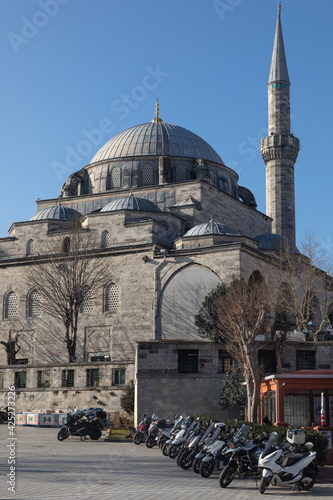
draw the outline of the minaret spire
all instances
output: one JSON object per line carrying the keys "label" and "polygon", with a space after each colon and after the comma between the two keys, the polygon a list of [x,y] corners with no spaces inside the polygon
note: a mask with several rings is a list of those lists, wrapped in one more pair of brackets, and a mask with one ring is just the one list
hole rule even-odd
{"label": "minaret spire", "polygon": [[291,134],[290,117],[290,85],[281,25],[281,3],[279,3],[272,57],[268,85],[268,124],[269,136],[261,140],[260,147],[263,158],[266,164],[266,213],[273,219],[272,226],[272,232],[286,237],[295,243],[295,205],[294,182],[294,167],[300,147],[298,139]]}
{"label": "minaret spire", "polygon": [[278,12],[274,43],[271,64],[268,83],[278,81],[282,81],[290,84],[288,72],[285,52],[282,32],[281,21],[281,1],[278,6]]}

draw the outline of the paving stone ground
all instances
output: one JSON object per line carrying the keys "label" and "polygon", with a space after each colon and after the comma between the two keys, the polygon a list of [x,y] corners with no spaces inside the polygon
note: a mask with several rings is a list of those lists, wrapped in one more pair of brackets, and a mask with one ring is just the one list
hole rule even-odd
{"label": "paving stone ground", "polygon": [[[144,445],[137,446],[129,442],[118,442],[92,441],[88,439],[84,441],[71,437],[61,443],[57,439],[58,429],[21,427],[16,430],[15,441],[9,437],[7,426],[0,425],[0,500],[84,499],[151,500],[251,500],[265,498],[309,500],[316,497],[331,499],[333,495],[333,483],[316,484],[311,492],[301,492],[269,487],[264,497],[260,494],[253,479],[235,479],[227,489],[220,489],[218,482],[218,472],[206,480],[191,470],[185,471],[178,467],[174,460],[163,456],[158,448],[149,449]],[[9,443],[15,443],[16,488],[15,493],[8,490],[7,475],[9,471],[8,459],[10,451]]]}

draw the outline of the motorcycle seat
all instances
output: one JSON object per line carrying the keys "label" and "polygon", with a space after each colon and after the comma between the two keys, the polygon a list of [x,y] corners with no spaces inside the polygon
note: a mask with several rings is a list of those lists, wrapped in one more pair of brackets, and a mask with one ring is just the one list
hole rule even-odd
{"label": "motorcycle seat", "polygon": [[285,456],[282,461],[281,466],[284,468],[291,466],[295,464],[299,461],[305,457],[309,455],[308,451],[304,453],[299,453],[289,456]]}

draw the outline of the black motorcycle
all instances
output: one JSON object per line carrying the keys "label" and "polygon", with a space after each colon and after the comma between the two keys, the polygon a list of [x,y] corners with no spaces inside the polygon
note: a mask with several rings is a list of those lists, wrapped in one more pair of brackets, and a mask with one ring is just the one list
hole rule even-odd
{"label": "black motorcycle", "polygon": [[4,424],[8,422],[8,407],[2,407],[0,411],[0,424]]}
{"label": "black motorcycle", "polygon": [[152,417],[150,417],[145,414],[144,414],[141,421],[138,425],[137,431],[134,436],[133,439],[133,443],[137,445],[138,445],[146,441],[147,436],[149,427],[152,422]]}
{"label": "black motorcycle", "polygon": [[68,410],[64,418],[63,422],[64,426],[59,432],[57,437],[59,441],[62,441],[70,436],[78,436],[82,439],[88,436],[93,440],[97,440],[101,437],[102,433],[102,419],[88,413],[75,409],[72,411]]}
{"label": "black motorcycle", "polygon": [[220,487],[225,488],[232,482],[236,475],[240,477],[254,477],[259,476],[260,470],[259,472],[258,461],[259,457],[264,447],[263,442],[265,438],[258,436],[257,439],[250,439],[248,440],[244,439],[230,445],[229,449],[225,451],[225,456],[229,454],[230,458],[229,461],[220,474],[219,479],[219,483]]}
{"label": "black motorcycle", "polygon": [[158,444],[157,439],[160,433],[160,429],[164,429],[168,427],[170,425],[169,421],[168,421],[164,419],[160,419],[156,418],[156,419],[152,421],[150,425],[148,430],[148,434],[145,443],[147,448],[151,448],[156,445]]}

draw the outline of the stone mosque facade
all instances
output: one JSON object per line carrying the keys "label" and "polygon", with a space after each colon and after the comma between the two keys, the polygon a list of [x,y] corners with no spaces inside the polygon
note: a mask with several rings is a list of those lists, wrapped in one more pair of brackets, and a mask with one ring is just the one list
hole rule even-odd
{"label": "stone mosque facade", "polygon": [[[285,238],[295,244],[294,164],[299,150],[299,140],[290,133],[290,84],[284,49],[279,11],[277,22],[268,86],[269,136],[262,139],[260,146],[266,169],[267,214],[258,211],[254,193],[240,185],[238,174],[224,163],[221,157],[205,140],[180,126],[165,123],[160,116],[158,101],[153,121],[130,128],[110,139],[95,155],[87,166],[69,176],[57,199],[39,200],[37,214],[27,221],[13,223],[6,238],[0,238],[1,313],[0,340],[5,341],[19,333],[18,365],[8,366],[5,349],[0,345],[0,396],[4,400],[6,388],[15,382],[18,392],[17,409],[23,411],[40,408],[58,410],[72,406],[89,407],[101,403],[109,410],[119,410],[119,397],[125,383],[135,379],[137,386],[137,397],[142,400],[136,411],[156,410],[154,403],[143,394],[155,394],[161,413],[170,395],[174,394],[173,409],[180,409],[184,396],[178,386],[179,349],[186,356],[199,349],[199,368],[192,391],[213,395],[205,399],[202,412],[207,413],[217,403],[221,378],[221,358],[215,345],[198,337],[193,316],[199,310],[206,295],[219,283],[237,276],[248,280],[255,273],[265,276],[280,242]],[[40,308],[38,289],[31,289],[25,278],[26,267],[38,265],[49,240],[56,235],[66,237],[74,219],[100,243],[100,257],[109,263],[110,274],[81,310],[76,359],[69,364],[62,324],[48,318]],[[162,383],[161,373],[169,380],[168,395]]]}

